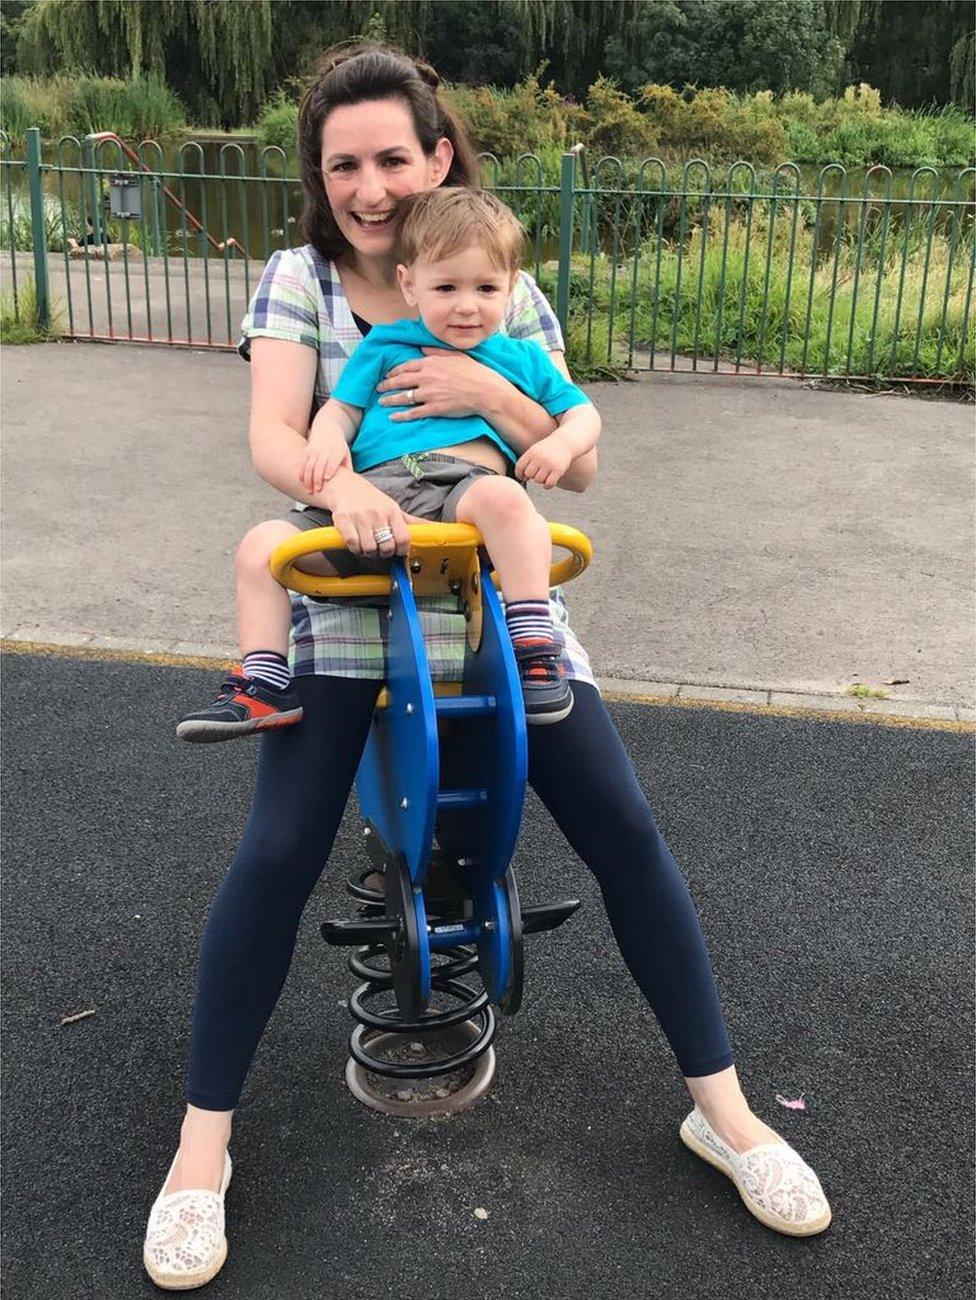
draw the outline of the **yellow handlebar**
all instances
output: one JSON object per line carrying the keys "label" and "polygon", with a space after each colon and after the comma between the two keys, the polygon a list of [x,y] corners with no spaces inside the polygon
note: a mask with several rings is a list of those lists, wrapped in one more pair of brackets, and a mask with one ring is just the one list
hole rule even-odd
{"label": "yellow handlebar", "polygon": [[[319,576],[303,572],[296,567],[296,561],[306,554],[347,549],[337,527],[304,530],[276,548],[271,559],[271,572],[283,586],[303,594],[333,598],[389,595],[392,580],[387,575],[365,574],[344,578]],[[443,550],[472,549],[482,544],[481,533],[474,526],[463,524],[425,523],[409,525],[411,555],[432,549]],[[592,544],[587,536],[574,528],[559,524],[549,524],[553,544],[567,550],[569,554],[553,564],[550,573],[550,585],[555,586],[579,576],[588,566],[592,557]]]}

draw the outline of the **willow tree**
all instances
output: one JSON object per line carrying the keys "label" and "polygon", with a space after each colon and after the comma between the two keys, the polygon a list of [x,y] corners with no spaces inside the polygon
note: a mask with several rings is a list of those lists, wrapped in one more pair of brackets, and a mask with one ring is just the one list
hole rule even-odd
{"label": "willow tree", "polygon": [[85,71],[108,76],[131,77],[153,74],[162,78],[181,95],[193,115],[203,103],[227,125],[252,119],[268,91],[273,7],[271,0],[130,0],[40,0],[24,17],[18,45],[18,67],[41,74],[62,71]]}
{"label": "willow tree", "polygon": [[441,0],[276,0],[272,5],[273,39],[271,57],[274,84],[310,74],[323,50],[334,44],[362,35],[380,37],[412,53],[420,53],[425,49],[427,32]]}
{"label": "willow tree", "polygon": [[910,4],[897,0],[834,0],[826,6],[830,29],[843,45],[845,80],[862,79],[879,88],[886,100],[895,100],[905,107],[953,101],[971,110],[974,96],[974,9],[971,0],[916,0]]}
{"label": "willow tree", "polygon": [[635,0],[495,0],[501,6],[511,8],[518,16],[525,32],[525,43],[533,52],[533,63],[547,59],[554,79],[561,89],[581,95],[601,72],[604,47],[607,39],[628,29],[633,19]]}
{"label": "willow tree", "polygon": [[954,101],[971,111],[976,100],[976,31],[970,30],[959,35],[951,48],[949,65],[950,75],[950,92]]}

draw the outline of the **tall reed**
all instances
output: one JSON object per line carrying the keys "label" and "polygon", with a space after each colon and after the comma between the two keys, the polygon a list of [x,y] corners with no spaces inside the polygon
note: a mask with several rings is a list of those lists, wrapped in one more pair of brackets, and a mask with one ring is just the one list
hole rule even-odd
{"label": "tall reed", "polygon": [[28,127],[38,127],[43,138],[50,139],[65,134],[81,135],[97,131],[113,131],[125,138],[139,139],[171,134],[186,127],[185,113],[176,95],[156,76],[125,80],[82,74],[75,76],[62,74],[51,78],[7,77],[0,84],[0,126],[10,137],[12,145],[23,147]]}

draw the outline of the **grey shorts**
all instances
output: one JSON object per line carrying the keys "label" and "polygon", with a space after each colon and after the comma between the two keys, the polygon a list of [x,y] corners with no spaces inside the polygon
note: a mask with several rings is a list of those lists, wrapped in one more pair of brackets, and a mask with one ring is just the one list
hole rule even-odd
{"label": "grey shorts", "polygon": [[[477,478],[487,475],[496,475],[496,471],[456,457],[431,452],[413,454],[379,464],[365,471],[362,475],[381,491],[395,500],[407,513],[439,522],[455,522],[455,512],[460,498]],[[357,573],[386,573],[392,564],[389,557],[357,555],[344,550],[329,552],[327,558],[339,576],[347,577]],[[288,522],[302,529],[333,526],[332,513],[324,508],[307,507],[290,511],[285,517]]]}

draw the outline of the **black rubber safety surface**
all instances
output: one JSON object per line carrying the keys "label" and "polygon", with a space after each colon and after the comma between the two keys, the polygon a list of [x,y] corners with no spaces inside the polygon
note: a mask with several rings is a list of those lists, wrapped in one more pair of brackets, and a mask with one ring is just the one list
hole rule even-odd
{"label": "black rubber safety surface", "polygon": [[[498,1034],[499,1072],[491,1093],[476,1109],[445,1121],[397,1121],[364,1110],[343,1087],[351,980],[342,955],[321,943],[319,920],[353,913],[341,881],[361,855],[354,807],[305,917],[290,980],[255,1061],[234,1131],[235,1178],[228,1195],[229,1262],[205,1294],[224,1300],[427,1300],[508,1298],[821,1297],[952,1300],[972,1294],[972,737],[952,733],[617,704],[611,709],[701,911],[744,1081],[755,1108],[814,1164],[834,1205],[834,1223],[824,1236],[804,1241],[776,1236],[748,1216],[730,1183],[680,1145],[676,1131],[688,1105],[666,1044],[617,955],[594,881],[531,802],[516,863],[524,903],[577,891],[585,905],[560,931],[527,939],[525,1006]],[[9,656],[4,657],[3,1130],[4,1300],[124,1300],[158,1293],[140,1269],[143,1225],[176,1143],[196,947],[208,904],[246,818],[255,742],[193,748],[172,739],[176,719],[210,696],[214,675],[192,670]],[[774,1095],[806,1096],[805,1112],[782,1109]],[[61,1017],[90,1008],[95,1015],[61,1027]]]}

